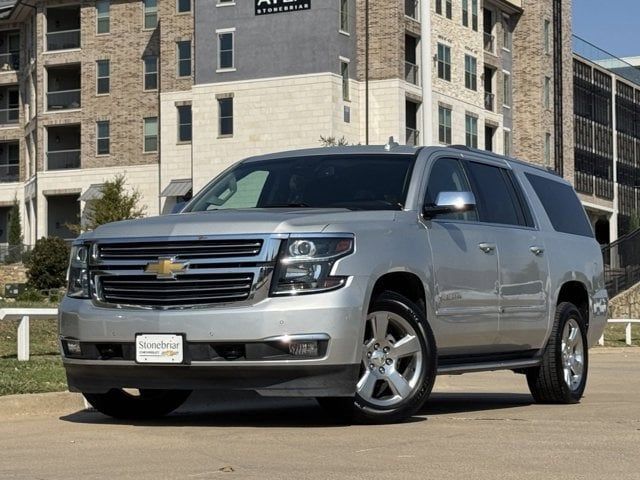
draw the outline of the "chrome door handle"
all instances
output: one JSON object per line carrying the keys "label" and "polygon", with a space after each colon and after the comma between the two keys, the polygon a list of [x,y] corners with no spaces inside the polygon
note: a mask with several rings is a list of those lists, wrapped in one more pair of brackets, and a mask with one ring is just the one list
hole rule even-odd
{"label": "chrome door handle", "polygon": [[496,248],[496,246],[495,244],[487,243],[480,243],[478,246],[483,252],[488,254],[489,253],[493,252]]}
{"label": "chrome door handle", "polygon": [[544,253],[544,249],[542,247],[538,246],[532,246],[531,245],[530,250],[534,255],[539,256],[543,254]]}

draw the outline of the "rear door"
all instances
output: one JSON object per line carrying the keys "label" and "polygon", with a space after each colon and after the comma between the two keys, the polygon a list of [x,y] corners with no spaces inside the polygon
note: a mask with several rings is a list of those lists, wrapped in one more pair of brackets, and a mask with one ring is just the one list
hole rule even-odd
{"label": "rear door", "polygon": [[[425,223],[428,229],[432,260],[434,284],[435,329],[440,356],[491,353],[496,352],[499,319],[498,276],[498,262],[495,231],[489,226],[479,223],[476,211],[462,213],[438,215]],[[424,201],[425,205],[434,204],[438,193],[446,191],[472,191],[466,173],[460,160],[451,158],[440,158],[435,160],[429,174]]]}
{"label": "rear door", "polygon": [[519,184],[513,173],[509,168],[469,161],[467,167],[478,205],[478,213],[481,222],[491,226],[495,232],[498,253],[499,275],[499,344],[502,352],[513,352],[539,348],[543,343],[548,325],[548,265],[543,238],[535,227],[531,211]]}

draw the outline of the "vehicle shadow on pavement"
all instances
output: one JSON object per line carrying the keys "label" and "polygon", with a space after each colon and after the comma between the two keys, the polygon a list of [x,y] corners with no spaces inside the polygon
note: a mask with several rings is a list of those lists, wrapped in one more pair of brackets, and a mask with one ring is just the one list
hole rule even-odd
{"label": "vehicle shadow on pavement", "polygon": [[[175,413],[164,418],[146,421],[113,419],[93,410],[83,410],[61,417],[60,420],[73,423],[105,425],[123,425],[147,427],[203,427],[316,428],[345,427],[325,412],[313,399],[265,398],[250,393],[224,394],[196,392],[189,401]],[[529,394],[485,393],[434,393],[418,414],[404,423],[412,423],[425,421],[431,416],[505,409],[526,406],[534,402]]]}

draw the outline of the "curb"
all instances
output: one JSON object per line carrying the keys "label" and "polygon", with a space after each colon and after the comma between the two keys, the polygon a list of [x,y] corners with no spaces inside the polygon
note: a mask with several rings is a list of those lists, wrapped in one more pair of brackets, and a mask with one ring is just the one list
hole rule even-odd
{"label": "curb", "polygon": [[52,393],[8,395],[9,396],[0,396],[0,419],[33,416],[40,416],[63,415],[87,409],[84,399],[81,394],[68,392],[54,392]]}

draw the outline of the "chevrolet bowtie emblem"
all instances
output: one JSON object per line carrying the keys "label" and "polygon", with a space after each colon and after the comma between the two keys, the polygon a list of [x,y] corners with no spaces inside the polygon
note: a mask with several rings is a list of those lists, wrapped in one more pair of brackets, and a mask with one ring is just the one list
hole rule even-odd
{"label": "chevrolet bowtie emblem", "polygon": [[157,278],[162,279],[169,279],[174,278],[176,273],[184,271],[187,267],[186,263],[177,262],[172,258],[159,258],[157,262],[150,262],[145,268],[145,272],[156,274]]}

